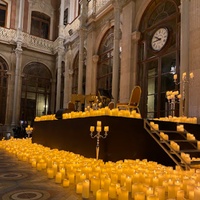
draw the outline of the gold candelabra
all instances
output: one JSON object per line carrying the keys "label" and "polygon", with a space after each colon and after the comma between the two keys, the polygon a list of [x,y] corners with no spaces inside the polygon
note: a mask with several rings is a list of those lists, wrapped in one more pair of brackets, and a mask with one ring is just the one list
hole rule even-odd
{"label": "gold candelabra", "polygon": [[105,139],[107,137],[108,133],[107,133],[109,130],[109,126],[104,126],[104,133],[105,131],[104,135],[101,134],[102,128],[101,121],[97,121],[96,131],[96,135],[94,132],[95,130],[95,126],[90,126],[90,134],[91,138],[97,138],[96,151],[96,157],[97,161],[99,157],[100,141],[99,143],[100,139],[101,138]]}
{"label": "gold candelabra", "polygon": [[[185,104],[186,100],[186,84],[190,83],[190,80],[193,80],[194,76],[194,74],[192,71],[189,75],[189,79],[187,76],[187,74],[185,71],[182,75],[182,98],[181,96],[182,102],[182,115],[185,116],[185,110],[186,102]],[[177,74],[174,74],[174,83],[177,85],[181,83],[181,80],[179,83],[177,80]]]}

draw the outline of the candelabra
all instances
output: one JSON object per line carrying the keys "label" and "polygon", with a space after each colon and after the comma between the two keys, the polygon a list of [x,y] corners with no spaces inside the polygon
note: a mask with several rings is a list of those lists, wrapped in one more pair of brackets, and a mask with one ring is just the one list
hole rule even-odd
{"label": "candelabra", "polygon": [[29,138],[31,133],[32,133],[33,129],[32,126],[31,128],[29,124],[27,128],[26,126],[26,133],[28,134],[28,138]]}
{"label": "candelabra", "polygon": [[175,115],[175,107],[176,103],[179,103],[181,98],[181,94],[179,94],[179,91],[167,91],[166,94],[166,98],[167,98],[171,113],[172,117],[176,116]]}
{"label": "candelabra", "polygon": [[99,144],[100,138],[106,139],[105,138],[107,137],[108,133],[107,133],[109,130],[109,126],[104,126],[104,132],[105,132],[103,136],[101,133],[102,130],[101,121],[97,121],[96,132],[97,132],[96,134],[94,133],[95,129],[95,127],[94,126],[90,126],[90,134],[91,138],[97,138],[96,151],[96,159],[98,160],[99,156],[100,142]]}
{"label": "candelabra", "polygon": [[[189,79],[188,80],[187,75],[185,71],[182,75],[182,115],[185,116],[185,110],[186,94],[186,84],[191,82],[189,81],[192,80],[194,77],[194,75],[192,71],[189,75]],[[174,83],[177,85],[181,83],[179,82],[177,82],[177,74],[174,74]]]}

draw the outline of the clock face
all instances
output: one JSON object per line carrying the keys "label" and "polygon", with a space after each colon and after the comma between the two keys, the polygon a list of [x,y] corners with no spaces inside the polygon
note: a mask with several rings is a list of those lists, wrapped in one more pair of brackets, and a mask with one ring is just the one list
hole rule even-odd
{"label": "clock face", "polygon": [[167,28],[159,28],[154,34],[151,41],[151,45],[153,49],[153,50],[158,51],[162,49],[165,45],[167,41],[169,32]]}

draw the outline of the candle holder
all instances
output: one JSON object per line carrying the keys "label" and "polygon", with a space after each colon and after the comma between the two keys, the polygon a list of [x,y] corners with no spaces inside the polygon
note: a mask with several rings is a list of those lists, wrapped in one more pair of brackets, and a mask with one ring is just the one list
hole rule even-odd
{"label": "candle holder", "polygon": [[166,99],[167,97],[169,107],[171,112],[171,116],[174,117],[175,115],[175,107],[176,103],[180,103],[181,95],[180,93],[179,95],[179,91],[167,91],[166,94]]}
{"label": "candle holder", "polygon": [[26,133],[28,134],[28,138],[29,138],[33,130],[32,126],[31,128],[29,124],[27,128],[26,126]]}
{"label": "candle holder", "polygon": [[102,129],[101,122],[102,121],[97,121],[96,132],[95,134],[95,128],[94,126],[90,126],[90,135],[92,139],[96,138],[97,139],[96,150],[96,157],[97,161],[99,157],[100,143],[100,138],[106,139],[105,138],[107,137],[108,133],[107,133],[109,130],[109,126],[104,126],[104,134],[101,134]]}
{"label": "candle holder", "polygon": [[[189,84],[191,79],[192,81],[194,77],[194,75],[192,71],[189,75],[189,78],[187,78],[187,75],[185,71],[182,75],[182,110],[182,115],[185,116],[185,110],[186,94],[186,84]],[[174,82],[177,86],[178,85],[181,83],[181,81],[179,82],[177,82],[177,74],[175,74],[174,77]]]}

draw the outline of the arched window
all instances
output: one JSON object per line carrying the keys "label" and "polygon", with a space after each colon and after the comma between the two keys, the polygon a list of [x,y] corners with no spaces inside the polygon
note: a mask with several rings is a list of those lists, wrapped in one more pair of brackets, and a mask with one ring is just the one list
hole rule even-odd
{"label": "arched window", "polygon": [[7,68],[8,70],[6,62],[0,57],[0,124],[4,124],[5,122],[6,109],[7,93]]}
{"label": "arched window", "polygon": [[42,13],[35,11],[32,12],[31,21],[31,33],[32,35],[46,39],[49,39],[50,22],[50,17]]}
{"label": "arched window", "polygon": [[40,63],[30,63],[25,67],[23,71],[24,75],[22,79],[22,86],[21,107],[21,120],[29,121],[33,121],[36,116],[46,115],[47,114],[52,112],[50,107],[51,103],[51,74],[47,67],[44,65]]}
{"label": "arched window", "polygon": [[79,59],[79,55],[78,52],[74,60],[73,67],[72,83],[72,94],[78,94],[78,73]]}
{"label": "arched window", "polygon": [[1,27],[5,27],[6,22],[6,18],[7,4],[4,2],[0,0],[0,25]]}
{"label": "arched window", "polygon": [[[180,46],[179,42],[180,26],[180,14],[179,12],[180,0],[159,0],[157,1],[152,1],[146,10],[142,18],[139,29],[141,33],[141,38],[139,42],[138,51],[138,61],[139,83],[142,88],[142,100],[141,105],[144,117],[151,118],[160,117],[164,117],[169,115],[171,111],[168,106],[168,103],[166,97],[166,91],[171,90],[176,90],[180,88],[174,83],[173,76],[175,73],[179,74],[179,57]],[[177,105],[176,108],[173,112],[179,113]]]}
{"label": "arched window", "polygon": [[[78,94],[78,82],[79,66],[79,54],[78,52],[74,60],[73,67],[72,83],[72,94]],[[84,49],[83,56],[83,73],[82,88],[82,94],[85,94],[86,78],[86,58],[87,54],[86,49]]]}
{"label": "arched window", "polygon": [[113,44],[114,36],[114,29],[113,27],[109,29],[104,36],[101,42],[98,53],[99,57],[98,65],[97,70],[97,91],[106,90],[111,94],[112,88],[112,77],[113,59],[113,48],[114,42]]}

